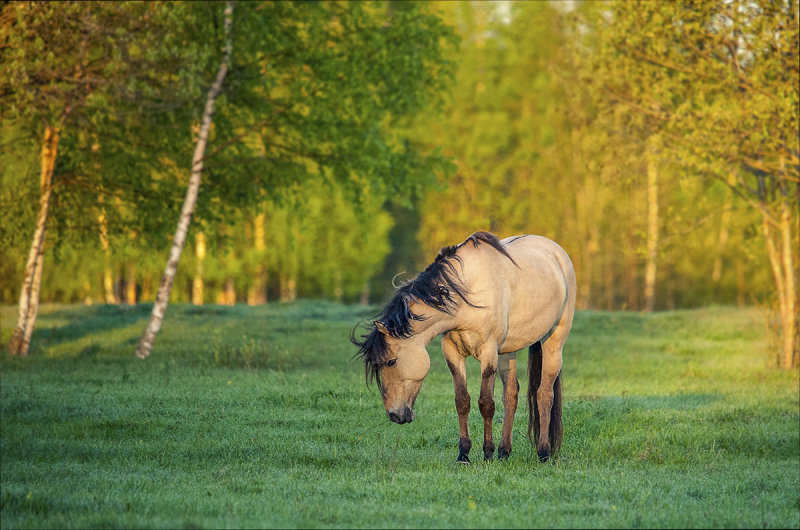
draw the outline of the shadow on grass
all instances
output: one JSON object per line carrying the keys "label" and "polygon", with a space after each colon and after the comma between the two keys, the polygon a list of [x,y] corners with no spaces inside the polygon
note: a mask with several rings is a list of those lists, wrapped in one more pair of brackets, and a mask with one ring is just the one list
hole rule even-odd
{"label": "shadow on grass", "polygon": [[596,407],[603,409],[629,411],[637,409],[648,410],[664,410],[668,409],[679,410],[695,409],[724,399],[721,394],[703,393],[694,393],[692,394],[660,395],[634,395],[624,394],[620,396],[612,396],[580,395],[571,401],[571,404],[582,403],[591,403]]}
{"label": "shadow on grass", "polygon": [[[33,351],[81,339],[87,336],[111,331],[131,326],[143,321],[147,318],[152,310],[152,304],[141,304],[136,306],[118,305],[100,305],[85,307],[66,308],[40,314],[31,342],[31,350]],[[86,358],[96,355],[99,350],[100,346],[90,346],[81,351],[78,356]],[[59,325],[59,321],[68,321],[63,325]]]}

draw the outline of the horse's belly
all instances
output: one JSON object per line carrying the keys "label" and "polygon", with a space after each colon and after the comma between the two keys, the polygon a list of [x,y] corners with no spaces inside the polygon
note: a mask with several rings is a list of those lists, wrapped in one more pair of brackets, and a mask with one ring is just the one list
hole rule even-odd
{"label": "horse's belly", "polygon": [[528,346],[533,343],[529,340],[524,339],[520,337],[507,337],[506,341],[502,345],[500,348],[499,353],[509,353],[517,351]]}
{"label": "horse's belly", "polygon": [[558,323],[562,309],[561,304],[550,304],[546,307],[539,307],[532,311],[523,311],[517,314],[524,314],[527,318],[515,318],[514,311],[509,317],[507,335],[500,348],[500,353],[509,353],[529,346],[545,337]]}
{"label": "horse's belly", "polygon": [[540,334],[518,335],[516,336],[509,333],[499,350],[500,353],[508,353],[520,350],[538,341],[546,332]]}

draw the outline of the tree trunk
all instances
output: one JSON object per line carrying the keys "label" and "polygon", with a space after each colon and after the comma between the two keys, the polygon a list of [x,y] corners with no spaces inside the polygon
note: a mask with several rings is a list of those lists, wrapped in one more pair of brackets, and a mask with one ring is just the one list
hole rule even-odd
{"label": "tree trunk", "polygon": [[604,283],[606,310],[610,311],[614,309],[614,304],[616,297],[616,284],[614,272],[614,263],[613,248],[610,242],[606,240],[605,245],[604,281]]}
{"label": "tree trunk", "polygon": [[196,242],[195,249],[197,262],[195,275],[192,284],[192,303],[195,305],[203,305],[204,295],[204,263],[206,256],[206,240],[204,232],[198,232],[196,235]]}
{"label": "tree trunk", "polygon": [[634,252],[628,252],[625,261],[625,274],[623,280],[624,289],[627,294],[626,301],[621,308],[624,310],[637,310],[640,308],[639,299],[639,295],[641,291],[640,285],[638,284],[639,262]]}
{"label": "tree trunk", "polygon": [[200,187],[204,156],[213,115],[215,102],[221,90],[232,52],[232,30],[233,0],[226,2],[224,27],[226,40],[226,49],[215,80],[208,93],[192,161],[191,177],[166,266],[156,298],[149,323],[136,349],[136,356],[143,359],[150,355],[157,335],[162,323],[175,277],[180,256],[183,248]]}
{"label": "tree trunk", "polygon": [[[720,228],[716,255],[712,270],[711,280],[715,285],[720,282],[722,274],[723,256],[725,253],[729,236],[729,227],[731,216],[731,211],[733,195],[729,189],[726,193],[723,205],[723,210],[721,215]],[[728,180],[729,188],[736,184],[735,173],[730,173]],[[719,290],[717,285],[715,291]]]}
{"label": "tree trunk", "polygon": [[57,156],[60,128],[47,126],[44,132],[41,153],[40,198],[40,206],[31,247],[26,265],[19,303],[18,320],[9,344],[9,352],[14,355],[27,355],[33,330],[38,313],[39,293],[41,279],[47,216],[49,212],[53,173]]}
{"label": "tree trunk", "polygon": [[[102,207],[98,220],[100,232],[100,239],[105,262],[103,276],[103,282],[104,300],[106,304],[117,304],[118,302],[114,292],[114,285],[113,273],[111,268],[110,247],[108,236],[108,224],[106,216],[106,209]],[[102,194],[99,199],[101,205],[104,201]]]}
{"label": "tree trunk", "polygon": [[589,222],[587,227],[588,239],[585,247],[582,284],[578,290],[578,304],[580,309],[585,310],[593,307],[592,298],[592,288],[593,284],[595,259],[599,248],[599,235],[596,223]]}
{"label": "tree trunk", "polygon": [[151,289],[151,279],[149,274],[145,274],[142,279],[142,289],[140,297],[140,301],[145,301],[150,299]]}
{"label": "tree trunk", "polygon": [[236,299],[235,286],[234,279],[229,277],[226,280],[224,284],[223,299],[224,305],[232,306],[236,304]]}
{"label": "tree trunk", "polygon": [[256,266],[255,276],[253,279],[253,285],[248,291],[248,305],[261,305],[267,303],[267,273],[266,268],[263,264],[263,256],[265,248],[265,228],[264,224],[265,218],[265,214],[261,213],[254,218],[254,246],[258,262]]}
{"label": "tree trunk", "polygon": [[800,335],[798,335],[798,307],[800,303],[795,276],[793,251],[795,251],[792,242],[792,216],[789,202],[785,196],[781,204],[781,214],[780,223],[782,250],[782,262],[785,286],[785,307],[781,308],[781,315],[783,339],[783,368],[788,369],[796,368],[800,362]]}
{"label": "tree trunk", "polygon": [[44,245],[42,242],[37,258],[36,266],[31,291],[31,302],[29,305],[27,320],[28,324],[25,329],[23,342],[25,353],[21,355],[27,355],[27,351],[30,343],[38,314],[38,308],[40,296],[40,289],[43,266],[44,250]]}
{"label": "tree trunk", "polygon": [[[788,197],[783,194],[780,205],[780,216],[776,223],[771,217],[764,195],[762,191],[761,198],[762,228],[766,244],[769,259],[778,296],[778,306],[781,324],[781,351],[778,357],[778,365],[785,369],[792,369],[797,367],[800,360],[800,339],[798,335],[798,295],[794,266],[795,261],[792,231],[792,206]],[[777,224],[778,234],[773,234],[773,223]],[[762,182],[760,189],[764,190]]]}
{"label": "tree trunk", "polygon": [[293,273],[286,273],[280,276],[280,302],[290,302],[296,300],[296,281]]}
{"label": "tree trunk", "polygon": [[125,303],[131,306],[135,306],[137,302],[136,289],[136,264],[130,264],[127,268],[127,273],[125,283]]}
{"label": "tree trunk", "polygon": [[334,274],[334,287],[333,291],[335,300],[336,302],[341,303],[343,299],[342,277],[341,270],[337,269]]}
{"label": "tree trunk", "polygon": [[623,259],[624,274],[621,280],[622,288],[621,309],[633,311],[641,309],[639,298],[642,292],[639,279],[641,264],[638,249],[641,244],[639,221],[641,216],[640,207],[640,196],[632,188],[630,196],[630,202],[626,234],[621,239]]}
{"label": "tree trunk", "polygon": [[647,157],[647,194],[648,212],[647,235],[647,257],[645,271],[645,284],[644,288],[645,304],[644,311],[649,312],[654,311],[656,298],[656,283],[657,261],[659,230],[658,177],[658,159],[659,139],[657,135],[650,136]]}

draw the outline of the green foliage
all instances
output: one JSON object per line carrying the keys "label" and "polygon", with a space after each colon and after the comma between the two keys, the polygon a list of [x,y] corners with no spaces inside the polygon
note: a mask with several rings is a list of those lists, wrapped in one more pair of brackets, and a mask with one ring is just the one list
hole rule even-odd
{"label": "green foliage", "polygon": [[[757,213],[739,196],[761,189],[773,220],[786,199],[796,222],[798,91],[796,1],[783,2],[717,3],[389,2],[245,2],[236,5],[233,65],[217,104],[195,221],[211,241],[205,272],[211,302],[223,283],[234,277],[238,294],[249,290],[260,267],[266,265],[272,293],[279,278],[293,278],[299,295],[354,299],[368,282],[373,295],[389,293],[396,273],[414,274],[430,261],[441,246],[458,242],[478,228],[503,235],[531,232],[555,238],[572,255],[578,274],[581,307],[640,308],[647,235],[647,163],[659,169],[658,307],[761,302],[772,289]],[[36,207],[39,136],[46,120],[57,120],[71,104],[62,132],[48,235],[47,268],[43,298],[73,301],[101,297],[99,266],[79,260],[82,253],[99,256],[115,275],[136,263],[140,283],[158,284],[159,267],[152,258],[167,248],[184,190],[200,103],[220,57],[222,3],[19,3],[4,4],[0,93],[3,99],[0,147],[0,222],[0,300],[14,302]],[[267,216],[268,249],[257,252],[248,227],[259,213]],[[185,285],[196,273],[195,261],[182,265],[175,300],[187,300]],[[99,239],[103,213],[111,247],[106,253]],[[655,155],[646,148],[655,133],[664,143]]]}
{"label": "green foliage", "polygon": [[[788,65],[790,55],[750,40],[747,45],[758,51],[758,65],[739,73],[752,77],[745,90],[735,84],[730,63],[692,54],[701,39],[724,38],[712,32],[715,10],[732,11],[737,3],[694,6],[683,2],[647,3],[620,2],[567,4],[538,2],[499,3],[442,3],[441,17],[453,21],[462,41],[456,81],[440,122],[432,126],[424,119],[417,122],[420,139],[443,146],[444,153],[458,162],[458,170],[446,190],[429,193],[423,204],[419,240],[429,261],[441,246],[458,242],[477,229],[490,229],[503,236],[535,232],[555,239],[570,253],[577,270],[580,307],[641,308],[647,240],[647,168],[650,163],[658,170],[659,230],[657,292],[658,307],[696,306],[712,302],[753,302],[773,290],[763,243],[758,234],[759,216],[728,187],[733,150],[740,149],[739,156],[777,161],[777,140],[754,147],[738,138],[762,127],[783,131],[777,136],[787,139],[797,115],[795,67]],[[757,21],[755,2],[736,15],[736,27],[759,34],[757,39],[769,39],[769,29],[789,15],[777,12],[764,28]],[[772,98],[763,115],[752,115],[754,97],[763,91],[785,93],[786,99]],[[657,153],[647,149],[652,135],[664,140]],[[760,83],[757,71],[772,71],[770,84]],[[699,74],[693,77],[681,70],[693,60]],[[779,38],[793,39],[788,20]],[[795,152],[796,134],[788,141],[788,152]],[[681,66],[667,69],[648,58]],[[753,16],[753,28],[748,30],[747,16]]]}
{"label": "green foliage", "polygon": [[[770,178],[781,179],[780,156],[795,158],[794,166],[786,171],[797,178],[796,156],[800,149],[797,135],[800,74],[797,67],[799,39],[796,2],[764,2],[717,4],[713,3],[691,4],[680,2],[647,5],[644,10],[624,1],[613,5],[610,14],[613,24],[599,22],[596,29],[604,48],[598,65],[609,70],[603,81],[612,97],[647,110],[658,119],[686,165],[701,174],[719,175],[724,179],[732,167],[740,166],[743,172],[769,172]],[[754,175],[743,174],[743,178],[752,179]],[[618,75],[622,69],[626,74],[624,78]]]}
{"label": "green foliage", "polygon": [[[168,213],[176,211],[181,183],[153,171],[178,144],[186,145],[191,137],[184,106],[193,98],[191,78],[199,76],[209,56],[202,53],[207,45],[187,38],[196,19],[187,4],[127,2],[51,2],[33,3],[16,2],[4,4],[0,21],[3,41],[0,80],[2,135],[0,147],[0,175],[3,211],[19,215],[4,216],[0,228],[0,242],[14,269],[3,275],[2,299],[15,300],[38,206],[39,183],[39,150],[43,130],[48,126],[59,131],[58,154],[52,180],[53,191],[48,219],[47,257],[55,250],[55,262],[63,264],[62,256],[97,245],[101,229],[107,230],[122,255],[130,250],[132,232],[152,245],[172,222]],[[66,275],[84,284],[94,272],[80,265],[79,273]],[[70,286],[58,293],[50,292],[51,299],[66,296],[75,290]],[[194,57],[188,65],[178,50]],[[106,220],[104,228],[97,221],[102,211]],[[183,118],[184,129],[175,126]],[[154,136],[154,129],[167,133]]]}
{"label": "green foliage", "polygon": [[[432,368],[418,400],[416,421],[401,428],[387,420],[377,391],[364,386],[363,371],[346,336],[354,323],[377,309],[306,301],[257,307],[173,306],[158,341],[164,353],[144,363],[129,354],[149,316],[149,308],[44,306],[29,360],[0,357],[0,483],[2,528],[79,527],[525,527],[740,527],[799,528],[800,454],[797,372],[770,373],[759,359],[767,350],[761,335],[764,315],[761,311],[718,308],[650,314],[578,312],[565,352],[565,438],[561,455],[551,464],[541,465],[527,444],[524,409],[515,422],[514,450],[509,461],[455,466],[458,438],[451,379],[437,343],[431,346]],[[4,344],[10,332],[12,307],[2,307],[0,338]],[[474,398],[470,430],[479,438],[483,424]],[[469,380],[478,381],[477,364],[468,362]]]}
{"label": "green foliage", "polygon": [[268,2],[243,4],[238,15],[235,64],[230,78],[231,94],[220,103],[218,129],[230,128],[228,135],[247,133],[250,140],[225,151],[220,160],[210,160],[210,168],[224,167],[238,172],[239,180],[229,183],[230,191],[259,202],[263,192],[273,197],[298,183],[322,175],[357,196],[367,188],[374,188],[374,195],[410,195],[434,181],[433,171],[443,167],[444,161],[433,153],[420,155],[407,138],[399,134],[394,127],[410,114],[427,108],[440,99],[451,70],[440,39],[451,38],[451,33],[439,18],[427,13],[424,5],[412,4],[398,8],[392,4],[354,3],[313,3]]}
{"label": "green foliage", "polygon": [[[438,153],[419,150],[401,128],[407,117],[437,103],[453,70],[446,54],[453,33],[422,4],[249,2],[236,6],[233,64],[216,110],[196,217],[209,233],[223,232],[243,243],[220,254],[232,258],[214,272],[225,278],[235,275],[243,288],[251,281],[241,273],[255,266],[252,249],[245,248],[243,234],[232,234],[252,212],[273,202],[294,201],[272,220],[298,218],[296,226],[271,226],[277,240],[293,242],[270,250],[273,262],[286,253],[291,262],[296,239],[315,246],[339,229],[335,244],[319,253],[338,257],[321,261],[305,255],[298,265],[274,265],[279,269],[300,267],[310,295],[355,297],[386,254],[385,235],[390,223],[378,207],[389,195],[406,202],[436,181],[434,173],[450,167]],[[115,270],[144,261],[167,246],[186,182],[193,131],[201,109],[199,102],[220,52],[220,3],[88,3],[10,4],[3,6],[3,67],[0,91],[3,95],[3,205],[35,197],[37,183],[31,176],[38,163],[36,152],[14,149],[22,130],[29,132],[34,146],[45,123],[62,126],[48,245],[66,249],[47,261],[75,271],[68,288],[56,290],[46,283],[44,299],[71,299],[98,292],[96,271],[69,257],[77,250],[98,252],[100,232],[107,229],[111,250],[102,250]],[[0,240],[10,256],[25,256],[36,203],[25,200],[25,216],[0,224]],[[19,270],[4,264],[11,274],[3,275],[2,300],[13,301]],[[336,200],[322,205],[326,193]]]}
{"label": "green foliage", "polygon": [[[351,203],[340,189],[313,180],[297,186],[295,193],[281,203],[266,202],[256,208],[265,218],[265,249],[256,251],[251,216],[231,218],[232,224],[219,226],[209,239],[208,257],[204,263],[204,278],[213,296],[214,289],[221,289],[226,279],[236,279],[237,299],[244,300],[248,289],[252,287],[259,267],[263,267],[271,286],[271,298],[280,296],[279,282],[291,279],[296,284],[297,296],[356,301],[364,290],[366,281],[380,269],[389,250],[387,236],[393,219],[364,193],[361,202]],[[187,277],[191,277],[197,266],[197,257],[186,256],[178,270]],[[214,297],[209,295],[205,300],[213,303]]]}

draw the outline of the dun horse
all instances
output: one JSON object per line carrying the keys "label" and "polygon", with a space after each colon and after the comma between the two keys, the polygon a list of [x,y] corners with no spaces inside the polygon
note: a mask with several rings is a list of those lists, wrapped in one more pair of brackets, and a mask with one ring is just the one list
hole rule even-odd
{"label": "dun horse", "polygon": [[471,444],[468,423],[470,396],[467,390],[466,358],[473,355],[481,364],[481,385],[478,403],[484,424],[484,458],[492,459],[495,449],[492,428],[495,410],[494,393],[495,376],[499,370],[503,387],[504,418],[498,456],[506,459],[511,452],[513,422],[518,400],[519,384],[516,377],[516,351],[529,346],[528,375],[528,435],[532,444],[535,436],[538,458],[544,463],[561,445],[563,430],[561,416],[561,382],[562,350],[571,328],[575,306],[576,282],[572,263],[563,249],[551,240],[535,235],[516,236],[500,240],[488,232],[476,232],[460,244],[442,248],[436,260],[414,279],[401,286],[360,339],[351,334],[351,341],[360,348],[358,354],[365,363],[368,380],[376,378],[389,419],[398,424],[410,423],[415,417],[413,406],[430,366],[430,359],[425,347],[437,336],[443,334],[442,349],[453,379],[460,434],[458,462],[468,463]]}

